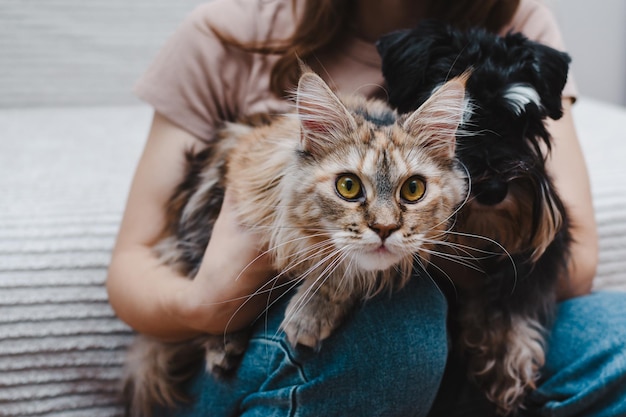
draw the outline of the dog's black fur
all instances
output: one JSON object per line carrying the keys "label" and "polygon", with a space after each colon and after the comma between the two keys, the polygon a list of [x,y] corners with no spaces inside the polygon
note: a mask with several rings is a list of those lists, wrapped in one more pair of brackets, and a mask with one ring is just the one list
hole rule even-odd
{"label": "dog's black fur", "polygon": [[[456,300],[457,350],[466,356],[469,375],[496,405],[500,414],[514,414],[522,406],[526,394],[535,387],[538,371],[544,361],[543,342],[544,327],[548,325],[554,309],[557,278],[563,274],[567,264],[571,239],[567,212],[546,170],[546,156],[551,147],[551,138],[544,123],[546,118],[559,119],[562,115],[561,94],[567,78],[570,59],[567,54],[530,40],[521,34],[511,34],[501,37],[479,28],[461,31],[441,22],[426,21],[415,28],[386,35],[377,44],[391,104],[403,112],[416,109],[446,80],[471,70],[467,86],[472,112],[457,140],[457,157],[467,167],[471,180],[471,194],[467,203],[460,209],[455,227],[458,236],[451,242],[457,251],[449,255],[470,255],[480,259],[471,260],[485,273],[480,282],[458,285]],[[467,245],[480,250],[467,251]]]}

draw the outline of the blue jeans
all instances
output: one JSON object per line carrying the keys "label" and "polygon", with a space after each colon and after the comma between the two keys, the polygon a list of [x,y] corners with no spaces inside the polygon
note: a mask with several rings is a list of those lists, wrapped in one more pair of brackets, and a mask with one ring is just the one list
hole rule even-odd
{"label": "blue jeans", "polygon": [[[249,347],[236,374],[231,378],[219,381],[203,373],[196,378],[191,389],[196,398],[193,404],[162,415],[189,416],[279,416],[283,417],[326,416],[382,416],[389,417],[432,416],[451,417],[456,416],[485,417],[493,415],[493,409],[465,378],[452,361],[446,366],[448,348],[446,329],[447,303],[439,290],[427,279],[415,278],[401,291],[391,296],[381,295],[369,301],[346,321],[322,346],[320,352],[291,348],[278,328],[286,305],[286,299],[258,323]],[[527,416],[626,416],[626,294],[603,292],[561,303],[551,338],[543,380],[531,399]]]}
{"label": "blue jeans", "polygon": [[614,292],[598,292],[588,296],[572,299],[560,304],[555,325],[552,329],[542,383],[530,399],[538,412],[530,415],[557,417],[575,416],[596,417],[626,417],[626,293]]}
{"label": "blue jeans", "polygon": [[430,280],[416,277],[406,287],[392,295],[382,294],[368,301],[352,315],[323,343],[319,353],[303,348],[293,349],[278,328],[283,318],[288,296],[272,308],[265,319],[260,319],[237,373],[231,378],[219,382],[205,373],[197,378],[192,388],[197,400],[190,407],[183,407],[168,415],[184,417],[197,416],[226,417],[235,416],[292,417],[369,416],[425,416],[435,398],[445,366],[448,347],[446,329],[447,305],[444,297]]}
{"label": "blue jeans", "polygon": [[[549,338],[546,361],[537,390],[532,393],[527,403],[527,409],[520,414],[525,417],[626,417],[626,292],[597,292],[590,295],[571,299],[559,304],[556,319]],[[449,361],[440,391],[429,417],[492,417],[495,412],[493,408],[474,386],[468,383],[459,363]]]}

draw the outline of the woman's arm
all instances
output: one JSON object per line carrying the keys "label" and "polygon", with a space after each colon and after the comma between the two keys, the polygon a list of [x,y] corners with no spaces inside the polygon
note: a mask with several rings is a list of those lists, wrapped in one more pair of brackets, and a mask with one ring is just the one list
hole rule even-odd
{"label": "woman's arm", "polygon": [[598,262],[598,239],[589,178],[586,165],[578,139],[571,111],[572,104],[571,100],[566,98],[563,102],[564,117],[556,121],[548,120],[548,128],[553,138],[553,145],[548,162],[548,169],[551,174],[557,189],[568,211],[572,226],[573,243],[571,249],[571,260],[567,276],[560,277],[557,296],[561,300],[590,293]]}
{"label": "woman's arm", "polygon": [[[110,302],[117,315],[137,331],[165,339],[183,339],[203,332],[214,333],[239,329],[250,323],[266,307],[267,297],[259,296],[245,302],[247,296],[255,292],[266,282],[270,272],[266,257],[256,260],[251,267],[245,267],[259,255],[259,249],[253,244],[259,240],[238,225],[232,210],[233,201],[228,191],[199,271],[194,281],[183,277],[158,261],[152,249],[164,229],[166,204],[184,175],[184,151],[194,146],[199,147],[203,142],[156,112],[145,148],[136,170],[117,240],[113,252],[107,279],[107,288]],[[245,274],[239,275],[245,268]]]}

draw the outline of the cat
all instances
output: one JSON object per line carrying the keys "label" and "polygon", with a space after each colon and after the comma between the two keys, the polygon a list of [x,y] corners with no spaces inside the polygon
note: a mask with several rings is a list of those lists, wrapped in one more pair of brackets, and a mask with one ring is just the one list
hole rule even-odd
{"label": "cat", "polygon": [[[354,95],[338,97],[318,75],[309,70],[301,75],[295,95],[295,112],[280,116],[259,118],[254,123],[227,123],[218,131],[216,140],[203,151],[188,154],[188,173],[168,205],[170,224],[155,249],[164,262],[191,278],[196,274],[227,186],[234,191],[238,217],[243,226],[261,232],[260,247],[266,248],[278,275],[259,291],[269,291],[279,280],[298,288],[289,301],[281,327],[290,343],[320,350],[322,341],[330,335],[357,304],[384,290],[399,289],[411,277],[414,261],[425,266],[434,247],[444,239],[455,212],[467,195],[466,173],[455,159],[456,133],[469,108],[465,95],[466,74],[448,81],[418,109],[407,114],[399,114],[382,101]],[[184,398],[179,387],[196,372],[204,359],[208,370],[218,377],[235,368],[247,345],[247,330],[219,335],[206,335],[187,342],[165,343],[140,335],[128,354],[125,388],[130,416],[147,416],[156,404],[169,407]]]}

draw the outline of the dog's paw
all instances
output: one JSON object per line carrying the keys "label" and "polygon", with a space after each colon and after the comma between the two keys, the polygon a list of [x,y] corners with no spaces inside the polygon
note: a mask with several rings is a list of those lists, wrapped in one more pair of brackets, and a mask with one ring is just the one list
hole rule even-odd
{"label": "dog's paw", "polygon": [[497,398],[501,404],[513,410],[520,408],[528,392],[536,389],[536,383],[539,378],[539,372],[545,361],[543,330],[542,326],[536,321],[517,317],[512,320],[512,329],[503,362],[499,371],[506,382],[498,390],[499,394]]}
{"label": "dog's paw", "polygon": [[539,377],[539,371],[545,360],[542,326],[536,321],[514,317],[511,322],[511,328],[500,336],[505,345],[498,346],[496,342],[483,346],[483,354],[473,360],[474,377],[484,388],[489,399],[497,406],[498,414],[504,416],[515,415],[523,405],[528,393],[536,388],[536,383]]}

